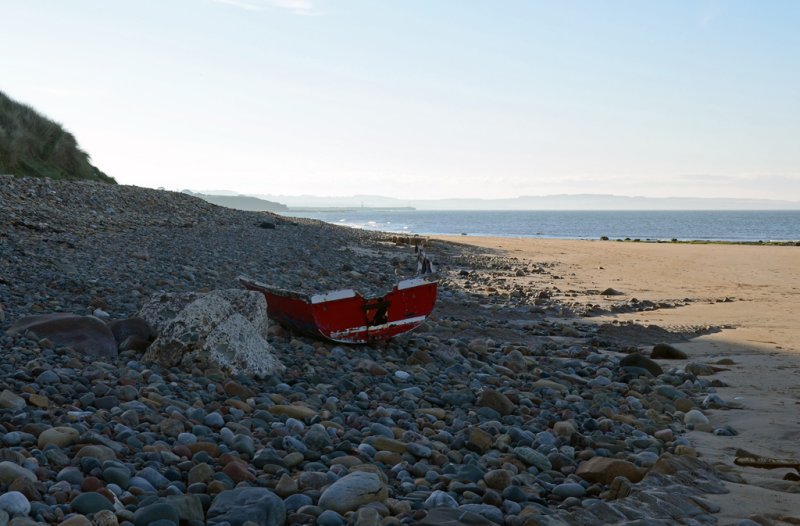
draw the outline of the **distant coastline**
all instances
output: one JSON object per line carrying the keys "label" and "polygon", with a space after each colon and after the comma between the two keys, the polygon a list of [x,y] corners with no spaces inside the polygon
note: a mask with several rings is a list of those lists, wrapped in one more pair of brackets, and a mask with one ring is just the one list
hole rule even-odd
{"label": "distant coastline", "polygon": [[357,207],[342,207],[334,206],[332,207],[289,207],[287,211],[291,213],[334,213],[338,212],[347,213],[360,212],[358,211],[367,212],[401,211],[414,211],[417,209],[411,206],[385,207],[367,207],[363,206]]}
{"label": "distant coastline", "polygon": [[746,198],[658,197],[626,196],[607,194],[561,194],[493,199],[475,198],[453,198],[433,199],[423,198],[401,199],[377,195],[326,196],[307,195],[239,194],[224,190],[196,191],[208,197],[223,196],[239,199],[257,199],[293,210],[308,211],[332,210],[337,211],[358,209],[373,210],[466,211],[543,211],[562,210],[655,211],[694,210],[699,211],[720,210],[800,210],[800,201]]}

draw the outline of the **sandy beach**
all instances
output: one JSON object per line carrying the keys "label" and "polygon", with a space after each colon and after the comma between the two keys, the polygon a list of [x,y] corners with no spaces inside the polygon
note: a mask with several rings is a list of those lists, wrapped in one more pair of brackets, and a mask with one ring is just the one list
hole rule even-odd
{"label": "sandy beach", "polygon": [[[581,319],[581,323],[633,322],[676,330],[707,326],[720,329],[675,345],[689,355],[688,360],[660,361],[663,366],[679,366],[696,361],[712,364],[726,359],[734,362],[712,376],[728,386],[716,389],[719,397],[740,405],[741,409],[710,409],[705,411],[713,427],[730,425],[739,435],[727,437],[699,431],[688,433],[700,456],[728,478],[729,494],[708,497],[723,508],[718,516],[722,525],[748,517],[767,524],[796,523],[800,514],[800,496],[797,483],[782,478],[794,469],[770,470],[740,467],[733,463],[737,449],[771,458],[800,460],[800,421],[797,411],[800,400],[800,346],[797,339],[800,332],[800,251],[797,247],[650,243],[624,243],[607,241],[494,238],[455,236],[441,239],[468,244],[540,264],[553,264],[553,272],[561,277],[555,297],[567,301],[594,303],[602,308],[627,301],[678,302],[681,306],[642,312],[608,314]],[[549,276],[524,278],[540,282],[541,287],[553,283]],[[610,287],[622,294],[614,296],[597,293]]]}

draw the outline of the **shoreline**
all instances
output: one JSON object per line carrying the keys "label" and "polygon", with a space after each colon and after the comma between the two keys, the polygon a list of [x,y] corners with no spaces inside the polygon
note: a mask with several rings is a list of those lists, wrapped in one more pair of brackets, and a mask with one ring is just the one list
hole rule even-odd
{"label": "shoreline", "polygon": [[[768,470],[734,465],[737,449],[770,458],[800,459],[800,444],[795,440],[800,429],[795,410],[800,401],[800,388],[795,387],[800,369],[800,322],[795,314],[800,311],[800,279],[796,271],[799,255],[776,246],[662,243],[601,243],[576,240],[515,239],[494,237],[437,236],[432,238],[467,245],[529,261],[553,263],[565,301],[590,302],[604,306],[636,298],[640,301],[692,300],[676,306],[641,312],[602,312],[597,316],[576,319],[577,324],[630,323],[680,329],[692,326],[714,326],[721,329],[674,345],[688,354],[690,360],[658,361],[664,366],[684,366],[690,361],[701,360],[705,363],[733,361],[711,377],[721,382],[715,393],[738,408],[704,409],[713,427],[729,426],[738,434],[724,437],[697,430],[686,433],[702,458],[711,464],[725,477],[730,494],[706,496],[722,508],[716,516],[722,523],[758,516],[782,524],[781,518],[796,519],[800,505],[797,483],[781,480],[791,469]],[[622,293],[618,296],[600,296],[596,292],[610,286]]]}
{"label": "shoreline", "polygon": [[496,211],[436,211],[419,210],[412,212],[337,213],[287,214],[292,217],[307,217],[332,224],[371,231],[423,237],[451,236],[583,240],[605,240],[643,242],[667,242],[797,244],[800,240],[797,233],[800,228],[800,211],[786,211],[786,216],[774,211],[732,211],[728,210],[706,211],[551,211],[532,210]]}

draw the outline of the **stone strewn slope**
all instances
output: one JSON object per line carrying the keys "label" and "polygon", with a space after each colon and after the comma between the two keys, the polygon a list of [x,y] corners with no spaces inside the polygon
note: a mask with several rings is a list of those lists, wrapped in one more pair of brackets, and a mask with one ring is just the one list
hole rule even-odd
{"label": "stone strewn slope", "polygon": [[46,177],[57,179],[92,180],[110,183],[115,183],[113,179],[91,164],[89,155],[78,147],[75,137],[59,124],[43,116],[30,107],[17,102],[0,92],[0,174],[11,174],[19,176]]}
{"label": "stone strewn slope", "polygon": [[[364,289],[390,287],[395,279],[395,266],[377,252],[354,251],[361,240],[377,240],[379,235],[302,220],[288,220],[271,214],[239,211],[219,207],[187,195],[128,186],[35,179],[1,178],[0,183],[0,303],[5,304],[7,318],[56,310],[85,314],[100,306],[116,318],[134,314],[151,294],[161,291],[191,291],[238,287],[236,276],[243,274],[284,287],[310,291],[357,285]],[[413,259],[406,249],[404,253],[409,270]],[[383,252],[392,247],[373,245]]]}

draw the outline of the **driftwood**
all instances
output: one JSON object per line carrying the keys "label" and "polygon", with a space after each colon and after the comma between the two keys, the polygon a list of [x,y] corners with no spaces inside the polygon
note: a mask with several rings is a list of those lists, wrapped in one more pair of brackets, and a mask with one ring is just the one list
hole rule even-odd
{"label": "driftwood", "polygon": [[788,459],[778,459],[760,456],[738,449],[734,461],[735,464],[740,466],[767,469],[791,468],[800,472],[800,460]]}

